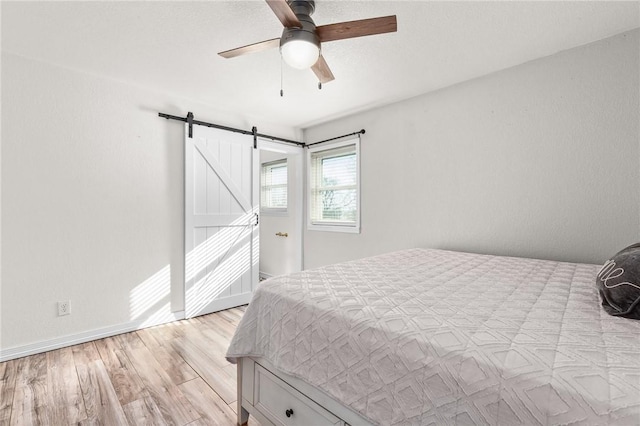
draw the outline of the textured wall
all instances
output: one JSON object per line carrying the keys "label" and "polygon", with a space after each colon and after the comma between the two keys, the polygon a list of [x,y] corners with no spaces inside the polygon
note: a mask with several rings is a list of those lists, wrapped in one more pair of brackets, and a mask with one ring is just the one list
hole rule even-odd
{"label": "textured wall", "polygon": [[[637,30],[443,90],[308,129],[305,139],[314,141],[366,127],[362,148],[362,234],[305,232],[305,267],[313,266],[413,246],[435,247],[598,263],[623,246],[640,240],[638,36]],[[151,317],[169,303],[172,311],[182,310],[183,170],[182,125],[157,118],[157,110],[180,115],[192,109],[199,118],[243,128],[257,125],[261,132],[296,138],[291,129],[276,128],[181,98],[3,53],[2,58],[2,285],[0,347],[5,349]],[[56,300],[72,300],[72,316],[56,317]]]}
{"label": "textured wall", "polygon": [[[290,129],[273,128],[245,117],[228,114],[183,98],[147,90],[120,82],[2,53],[2,181],[2,325],[0,347],[5,349],[145,319],[183,309],[183,124],[158,118],[159,111],[182,116],[192,110],[198,119],[249,129],[256,124],[261,132],[296,138]],[[57,317],[56,301],[71,299],[71,316]]]}
{"label": "textured wall", "polygon": [[583,262],[602,262],[618,250],[640,239],[639,94],[639,30],[633,31],[401,102],[306,129],[305,139],[316,140],[365,128],[362,144],[362,231],[360,235],[305,231],[305,268],[416,246]]}

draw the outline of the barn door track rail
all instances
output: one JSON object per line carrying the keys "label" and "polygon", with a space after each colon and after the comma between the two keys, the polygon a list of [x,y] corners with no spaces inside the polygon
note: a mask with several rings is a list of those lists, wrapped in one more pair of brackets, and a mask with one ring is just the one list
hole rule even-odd
{"label": "barn door track rail", "polygon": [[356,132],[332,138],[327,139],[309,144],[302,142],[278,137],[257,132],[257,128],[255,126],[249,131],[221,125],[197,120],[195,120],[192,112],[188,112],[187,116],[185,117],[176,116],[164,113],[158,113],[159,117],[185,122],[189,124],[188,137],[192,139],[193,131],[193,125],[199,125],[253,136],[254,148],[257,148],[257,141],[258,137],[295,145],[303,147],[309,147],[315,145],[324,143],[351,136],[365,134],[365,129],[362,129]]}
{"label": "barn door track rail", "polygon": [[363,134],[367,133],[366,132],[364,128],[359,131],[332,138],[327,139],[309,144],[305,144],[305,147],[309,147],[315,145],[324,143],[344,138],[351,136]]}
{"label": "barn door track rail", "polygon": [[257,132],[257,128],[255,126],[249,131],[202,121],[195,120],[192,112],[188,112],[187,117],[181,117],[163,113],[158,113],[159,117],[185,122],[189,124],[189,138],[192,138],[192,125],[199,125],[248,135],[252,135],[254,139],[254,148],[257,148],[257,139],[258,137],[280,142],[292,144],[303,147],[306,146],[304,142],[301,142],[269,135],[260,133]]}

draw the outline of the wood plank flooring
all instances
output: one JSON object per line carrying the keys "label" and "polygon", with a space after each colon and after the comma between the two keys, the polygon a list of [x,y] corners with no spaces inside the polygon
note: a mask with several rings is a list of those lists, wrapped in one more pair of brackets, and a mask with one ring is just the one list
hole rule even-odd
{"label": "wood plank flooring", "polygon": [[[191,425],[236,425],[236,367],[225,360],[224,355],[233,333],[244,312],[245,306],[103,339],[10,361],[0,363],[0,425]],[[249,425],[258,425],[251,417]]]}

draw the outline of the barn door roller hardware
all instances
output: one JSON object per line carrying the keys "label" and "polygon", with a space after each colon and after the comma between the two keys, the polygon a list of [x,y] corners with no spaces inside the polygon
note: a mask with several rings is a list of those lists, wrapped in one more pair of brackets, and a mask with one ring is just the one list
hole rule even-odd
{"label": "barn door roller hardware", "polygon": [[187,116],[188,130],[188,137],[191,138],[193,137],[193,117],[194,117],[192,112],[188,112]]}
{"label": "barn door roller hardware", "polygon": [[252,129],[253,139],[254,149],[257,149],[257,127],[253,126]]}

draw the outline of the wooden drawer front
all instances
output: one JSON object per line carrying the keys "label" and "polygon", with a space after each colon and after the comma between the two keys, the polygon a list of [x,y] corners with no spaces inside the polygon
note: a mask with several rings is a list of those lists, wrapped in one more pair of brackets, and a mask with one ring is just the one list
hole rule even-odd
{"label": "wooden drawer front", "polygon": [[[342,425],[341,420],[271,373],[258,364],[255,364],[254,406],[277,424],[289,426],[305,426]],[[291,409],[293,413],[288,418],[286,414]]]}

